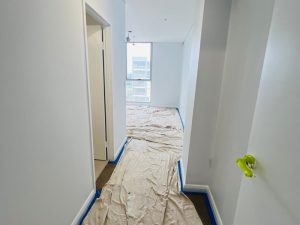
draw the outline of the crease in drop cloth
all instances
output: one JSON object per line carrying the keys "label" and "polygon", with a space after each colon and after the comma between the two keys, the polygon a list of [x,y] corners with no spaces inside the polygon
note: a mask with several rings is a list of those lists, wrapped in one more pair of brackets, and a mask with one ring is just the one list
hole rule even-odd
{"label": "crease in drop cloth", "polygon": [[180,180],[178,174],[177,162],[181,157],[183,142],[183,131],[178,113],[176,109],[129,105],[127,108],[127,130],[128,136],[132,138],[127,145],[125,150],[110,179],[103,188],[99,199],[97,199],[83,223],[85,225],[179,225],[203,225],[198,215],[193,204],[190,199],[180,192]]}

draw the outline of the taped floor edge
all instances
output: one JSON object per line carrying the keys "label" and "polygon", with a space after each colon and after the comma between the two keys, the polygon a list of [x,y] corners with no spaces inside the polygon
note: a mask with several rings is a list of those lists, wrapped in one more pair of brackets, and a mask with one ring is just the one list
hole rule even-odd
{"label": "taped floor edge", "polygon": [[101,190],[96,190],[94,197],[91,201],[85,212],[81,218],[79,222],[79,225],[82,225],[84,220],[93,206],[96,201],[100,196],[101,194]]}
{"label": "taped floor edge", "polygon": [[215,216],[209,199],[208,194],[207,192],[203,191],[184,191],[183,181],[182,176],[182,170],[180,161],[178,161],[178,171],[180,179],[180,183],[181,192],[185,194],[198,195],[204,195],[205,197],[205,203],[207,207],[209,215],[212,225],[219,225],[216,222]]}
{"label": "taped floor edge", "polygon": [[[79,225],[82,225],[83,222],[86,217],[93,206],[96,200],[96,199],[100,197],[102,189],[101,191],[101,189],[97,189],[95,193],[95,196],[94,197],[87,208],[85,213],[83,215],[80,220]],[[109,161],[109,163],[113,164],[117,164],[119,161],[126,147],[126,146],[130,140],[131,139],[127,137],[126,140],[123,145],[116,159],[112,161]]]}
{"label": "taped floor edge", "polygon": [[115,160],[110,160],[109,163],[116,164],[118,163],[124,151],[126,146],[128,143],[130,139],[131,138],[127,137],[126,140],[123,145],[119,153],[118,154],[118,155]]}
{"label": "taped floor edge", "polygon": [[[184,189],[182,180],[182,170],[180,161],[178,161],[178,175],[180,179],[180,186],[181,192],[185,194],[200,195],[204,195],[205,197],[205,203],[208,209],[209,216],[211,221],[212,225],[218,225],[216,222],[215,218],[207,192],[203,191],[184,191]],[[93,198],[82,217],[80,220],[79,225],[83,225],[82,224],[85,218],[94,204],[97,198],[99,198],[101,194],[101,189],[97,189],[99,190],[96,190],[94,198]],[[127,140],[123,147],[125,147],[128,140]],[[114,163],[117,164],[119,160],[118,160]],[[123,154],[119,154],[120,157]]]}
{"label": "taped floor edge", "polygon": [[184,124],[181,114],[179,108],[176,108],[177,111],[180,119],[183,130],[184,130],[184,126],[185,128]]}
{"label": "taped floor edge", "polygon": [[109,225],[121,224],[190,224],[188,225],[202,224],[201,220],[191,200],[182,192],[182,179],[179,175],[178,161],[181,157],[183,132],[183,126],[181,126],[179,112],[174,109],[169,108],[139,107],[136,113],[136,108],[132,108],[127,123],[127,127],[129,136],[133,137],[132,141],[126,143],[116,159],[110,163],[117,163],[117,165],[110,179],[103,188],[101,195],[89,212],[88,216],[84,220],[84,224],[111,224]]}

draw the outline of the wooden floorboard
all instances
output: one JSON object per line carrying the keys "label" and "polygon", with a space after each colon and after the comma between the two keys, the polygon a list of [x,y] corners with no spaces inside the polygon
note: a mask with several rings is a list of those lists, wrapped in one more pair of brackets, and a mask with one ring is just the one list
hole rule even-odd
{"label": "wooden floorboard", "polygon": [[107,183],[111,176],[116,166],[116,164],[108,163],[98,178],[97,177],[96,184],[96,188],[98,189],[102,189],[106,183]]}
{"label": "wooden floorboard", "polygon": [[202,221],[203,225],[211,225],[211,222],[208,209],[205,200],[205,195],[203,194],[186,194],[188,198],[192,201],[198,214]]}

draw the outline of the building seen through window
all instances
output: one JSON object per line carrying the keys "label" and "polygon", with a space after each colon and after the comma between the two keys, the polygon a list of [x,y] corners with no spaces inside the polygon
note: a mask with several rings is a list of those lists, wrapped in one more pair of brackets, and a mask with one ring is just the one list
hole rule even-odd
{"label": "building seen through window", "polygon": [[126,92],[126,96],[127,102],[150,102],[151,90],[151,43],[137,43],[133,44],[128,42],[127,47],[127,71]]}

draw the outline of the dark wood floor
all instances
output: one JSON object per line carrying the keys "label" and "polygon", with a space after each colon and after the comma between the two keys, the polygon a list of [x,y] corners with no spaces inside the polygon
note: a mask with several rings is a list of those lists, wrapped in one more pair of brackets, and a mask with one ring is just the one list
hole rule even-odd
{"label": "dark wood floor", "polygon": [[108,163],[98,178],[97,177],[96,184],[96,188],[98,189],[102,189],[106,183],[107,183],[111,176],[116,166],[116,164]]}
{"label": "dark wood floor", "polygon": [[[210,218],[209,213],[206,202],[206,198],[204,194],[200,194],[188,193],[186,194],[194,204],[197,212],[201,219],[203,223],[203,225],[210,225],[212,224]],[[102,189],[107,182],[110,178],[116,166],[116,164],[114,164],[108,163],[105,168],[97,179],[96,184],[97,189]]]}
{"label": "dark wood floor", "polygon": [[210,218],[209,213],[206,202],[205,198],[206,198],[205,194],[188,193],[187,196],[193,203],[197,212],[203,223],[203,225],[212,225]]}

